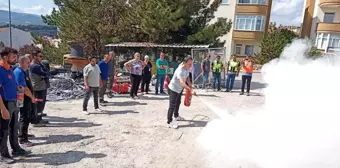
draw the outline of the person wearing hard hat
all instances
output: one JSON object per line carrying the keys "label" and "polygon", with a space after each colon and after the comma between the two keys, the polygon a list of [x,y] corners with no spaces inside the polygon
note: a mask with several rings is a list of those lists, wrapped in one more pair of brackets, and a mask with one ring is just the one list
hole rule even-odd
{"label": "person wearing hard hat", "polygon": [[214,92],[216,89],[216,80],[217,82],[217,91],[220,91],[221,89],[221,74],[223,66],[223,64],[221,60],[219,59],[221,58],[218,54],[216,57],[216,60],[212,63],[211,68],[212,66],[213,78],[213,87],[212,85]]}

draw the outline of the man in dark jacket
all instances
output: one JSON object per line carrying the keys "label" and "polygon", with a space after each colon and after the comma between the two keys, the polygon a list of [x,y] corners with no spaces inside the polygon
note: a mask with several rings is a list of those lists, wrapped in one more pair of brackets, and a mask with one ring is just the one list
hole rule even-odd
{"label": "man in dark jacket", "polygon": [[109,57],[111,58],[109,62],[108,63],[109,70],[108,73],[108,79],[107,92],[106,90],[108,98],[112,98],[113,97],[112,90],[113,82],[115,74],[115,68],[114,70],[115,64],[115,53],[116,52],[112,51],[109,53]]}
{"label": "man in dark jacket", "polygon": [[49,84],[47,81],[50,75],[49,71],[41,64],[42,58],[43,60],[43,56],[42,51],[38,50],[32,53],[33,57],[33,62],[31,63],[30,70],[30,76],[32,83],[37,104],[37,117],[38,123],[43,124],[47,124],[48,122],[49,121],[42,120],[42,114],[44,110],[47,92],[47,84]]}

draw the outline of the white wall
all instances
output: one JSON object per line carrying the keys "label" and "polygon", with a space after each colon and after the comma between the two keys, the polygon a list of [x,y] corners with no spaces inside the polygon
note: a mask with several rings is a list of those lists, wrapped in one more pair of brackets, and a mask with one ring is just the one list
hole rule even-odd
{"label": "white wall", "polygon": [[234,23],[235,18],[236,0],[229,0],[229,4],[220,4],[219,8],[218,9],[215,13],[215,18],[211,21],[214,22],[216,21],[218,17],[228,18],[228,20],[230,19],[233,23],[232,27],[229,33],[225,35],[220,38],[221,40],[225,40],[226,41],[225,45],[226,51],[226,55],[227,57],[231,55],[229,54],[232,54],[232,34]]}

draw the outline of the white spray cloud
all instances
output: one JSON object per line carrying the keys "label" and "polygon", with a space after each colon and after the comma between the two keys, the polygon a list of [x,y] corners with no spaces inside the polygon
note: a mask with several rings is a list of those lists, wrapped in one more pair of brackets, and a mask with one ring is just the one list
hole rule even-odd
{"label": "white spray cloud", "polygon": [[[217,109],[214,107],[209,107],[219,115],[221,119],[210,122],[202,132],[198,140],[205,148],[212,151],[212,160],[211,167],[216,167],[269,168],[340,168],[340,114],[339,109],[340,81],[339,77],[340,71],[340,59],[336,57],[332,58],[330,63],[329,59],[323,58],[315,60],[306,59],[304,55],[309,47],[308,43],[304,40],[297,40],[285,48],[280,58],[272,61],[264,66],[262,70],[264,80],[268,85],[264,92],[265,98],[265,105],[256,109],[242,111],[233,116],[229,115],[225,110]],[[208,106],[210,102],[205,102]]]}

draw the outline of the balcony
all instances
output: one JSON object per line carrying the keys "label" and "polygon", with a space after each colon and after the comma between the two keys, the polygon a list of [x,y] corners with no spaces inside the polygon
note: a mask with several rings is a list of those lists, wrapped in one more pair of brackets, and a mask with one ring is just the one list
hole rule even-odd
{"label": "balcony", "polygon": [[260,41],[262,37],[263,33],[264,32],[254,31],[242,31],[234,30],[233,33],[233,40],[237,40],[244,41],[242,40],[256,41]]}
{"label": "balcony", "polygon": [[321,7],[340,7],[340,0],[320,0],[319,5]]}
{"label": "balcony", "polygon": [[340,33],[340,23],[330,23],[320,22],[322,23],[318,23],[317,28],[317,32],[333,33]]}
{"label": "balcony", "polygon": [[266,15],[268,10],[268,9],[267,5],[260,5],[244,4],[237,4],[236,7],[236,12],[234,13],[238,14],[242,14],[259,15]]}

